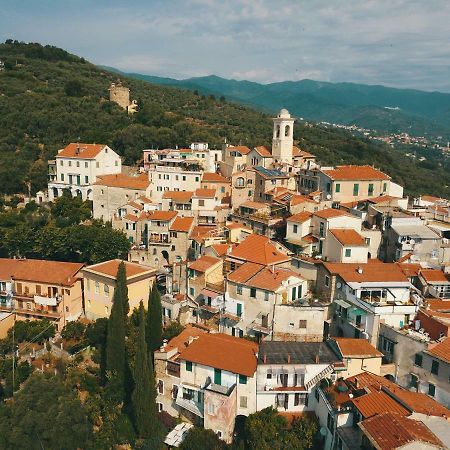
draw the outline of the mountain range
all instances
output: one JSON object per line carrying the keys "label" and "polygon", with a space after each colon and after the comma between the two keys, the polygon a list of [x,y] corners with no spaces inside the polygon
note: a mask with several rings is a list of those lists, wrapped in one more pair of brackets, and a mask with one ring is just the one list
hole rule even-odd
{"label": "mountain range", "polygon": [[110,67],[108,69],[134,78],[161,85],[166,85],[198,91],[204,95],[224,96],[228,99],[272,113],[282,108],[287,108],[295,116],[314,121],[322,121],[345,125],[354,125],[375,130],[381,133],[395,133],[406,132],[415,136],[421,136],[450,138],[450,93],[428,92],[411,89],[399,89],[376,85],[368,85],[352,83],[333,83],[310,80],[288,81],[266,84],[222,78],[214,75],[180,80],[135,73],[124,73]]}

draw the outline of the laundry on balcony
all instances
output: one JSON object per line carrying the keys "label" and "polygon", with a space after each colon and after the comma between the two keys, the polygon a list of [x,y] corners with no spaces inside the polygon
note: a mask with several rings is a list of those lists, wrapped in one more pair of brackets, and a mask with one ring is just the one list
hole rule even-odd
{"label": "laundry on balcony", "polygon": [[56,297],[46,297],[38,295],[34,295],[34,302],[37,304],[45,306],[56,306],[58,302]]}

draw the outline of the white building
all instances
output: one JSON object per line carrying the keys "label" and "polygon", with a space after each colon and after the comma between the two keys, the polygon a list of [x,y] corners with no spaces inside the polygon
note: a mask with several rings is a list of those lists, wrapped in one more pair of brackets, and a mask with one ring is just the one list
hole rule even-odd
{"label": "white building", "polygon": [[92,200],[93,196],[93,185],[99,176],[113,174],[121,174],[121,159],[119,155],[106,145],[100,144],[91,144],[71,143],[59,151],[55,158],[54,162],[49,167],[50,179],[48,185],[49,202],[62,195],[64,191],[68,192],[73,196],[80,196],[85,200]]}

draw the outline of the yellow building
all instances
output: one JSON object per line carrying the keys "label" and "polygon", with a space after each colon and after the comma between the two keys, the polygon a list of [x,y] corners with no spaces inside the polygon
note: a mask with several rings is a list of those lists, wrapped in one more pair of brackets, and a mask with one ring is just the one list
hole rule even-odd
{"label": "yellow building", "polygon": [[[118,268],[122,260],[116,259],[83,268],[85,303],[85,313],[87,318],[94,320],[101,317],[109,317],[111,310]],[[128,295],[130,308],[130,313],[138,306],[141,299],[146,306],[148,299],[150,290],[155,280],[156,272],[148,268],[135,263],[124,261],[125,265],[127,278]]]}

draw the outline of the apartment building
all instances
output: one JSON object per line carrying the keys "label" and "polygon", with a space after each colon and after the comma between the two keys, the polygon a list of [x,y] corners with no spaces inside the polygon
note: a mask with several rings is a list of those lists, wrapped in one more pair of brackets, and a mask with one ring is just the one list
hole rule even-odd
{"label": "apartment building", "polygon": [[258,347],[256,343],[220,333],[213,334],[201,334],[181,352],[177,358],[180,364],[180,381],[175,402],[182,417],[185,417],[207,429],[212,429],[223,440],[228,443],[232,442],[236,416],[247,416],[256,410],[255,392],[256,388],[256,368]]}
{"label": "apartment building", "polygon": [[[109,317],[111,311],[117,273],[121,260],[115,259],[83,268],[82,272],[84,280],[85,312],[87,319],[95,320],[102,317]],[[140,301],[147,303],[150,291],[156,277],[156,272],[144,266],[130,262],[124,261],[126,273],[129,303],[130,309],[129,313],[131,314],[134,308],[138,308]]]}
{"label": "apartment building", "polygon": [[108,221],[113,219],[119,209],[130,202],[137,200],[142,197],[148,198],[150,194],[150,182],[146,174],[131,176],[123,174],[107,175],[99,176],[93,187],[93,218]]}
{"label": "apartment building", "polygon": [[223,176],[227,177],[231,177],[234,173],[242,171],[248,166],[247,157],[252,150],[246,146],[231,146],[226,144],[223,150],[223,160],[219,164],[220,172]]}
{"label": "apartment building", "polygon": [[399,266],[393,263],[383,263],[376,260],[365,264],[353,263],[322,263],[318,268],[316,289],[324,295],[333,299],[336,315],[332,333],[337,336],[364,338],[369,340],[374,346],[378,341],[380,322],[400,328],[408,324],[415,316],[419,308],[419,300],[412,295],[410,282]]}
{"label": "apartment building", "polygon": [[46,318],[53,322],[60,332],[67,322],[77,320],[83,311],[83,295],[81,270],[84,265],[80,263],[73,263],[41,260],[13,259],[0,258],[0,312],[9,313],[14,311],[17,318],[22,320],[31,319],[41,319]]}
{"label": "apartment building", "polygon": [[225,199],[230,203],[231,199],[231,180],[217,173],[204,172],[201,181],[201,187],[204,189],[211,189],[215,190],[217,196],[220,201],[224,201],[222,200]]}
{"label": "apartment building", "polygon": [[121,174],[121,157],[109,147],[102,144],[93,144],[71,143],[64,148],[60,150],[56,156],[54,162],[50,166],[49,171],[52,175],[48,184],[48,190],[49,200],[52,201],[56,198],[61,196],[64,192],[68,192],[73,196],[80,196],[85,200],[93,200],[93,186],[99,176],[111,174]]}
{"label": "apartment building", "polygon": [[315,387],[322,379],[329,378],[335,371],[335,365],[340,365],[340,359],[325,342],[312,343],[298,342],[262,341],[259,347],[256,377],[256,395],[257,409],[261,410],[272,405],[278,412],[300,413],[314,410],[314,404],[311,399]]}

